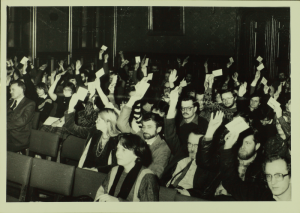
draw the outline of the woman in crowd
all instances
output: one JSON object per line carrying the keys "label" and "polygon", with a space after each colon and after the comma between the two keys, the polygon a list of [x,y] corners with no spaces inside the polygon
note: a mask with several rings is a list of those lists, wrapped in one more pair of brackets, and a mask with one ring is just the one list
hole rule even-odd
{"label": "woman in crowd", "polygon": [[105,108],[99,111],[97,120],[95,125],[91,127],[82,127],[75,124],[75,107],[78,101],[77,94],[74,94],[71,99],[69,105],[69,109],[65,113],[65,123],[64,127],[66,128],[68,132],[77,137],[83,138],[87,138],[85,148],[81,157],[79,163],[78,167],[104,173],[108,173],[112,167],[117,164],[116,153],[115,149],[118,143],[118,134],[121,133],[117,130],[116,123],[118,118],[118,114],[112,109]]}
{"label": "woman in crowd", "polygon": [[121,134],[119,137],[119,141],[116,154],[118,166],[113,167],[99,188],[95,197],[95,201],[102,202],[139,201],[159,201],[159,187],[157,177],[152,172],[152,171],[146,168],[152,161],[150,150],[146,142],[142,140],[139,136],[131,134]]}
{"label": "woman in crowd", "polygon": [[51,98],[49,97],[48,93],[48,89],[46,85],[46,84],[41,82],[36,85],[36,92],[38,96],[38,98],[36,104],[36,112],[40,112],[39,122],[44,123],[47,118],[48,118],[53,107],[53,102]]}

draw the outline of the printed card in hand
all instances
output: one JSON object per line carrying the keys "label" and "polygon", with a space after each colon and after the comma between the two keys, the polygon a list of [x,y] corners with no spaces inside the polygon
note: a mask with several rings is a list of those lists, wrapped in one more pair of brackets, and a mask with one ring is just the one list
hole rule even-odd
{"label": "printed card in hand", "polygon": [[135,57],[136,63],[140,63],[141,62],[140,57],[141,56],[137,56]]}
{"label": "printed card in hand", "polygon": [[96,72],[96,77],[99,78],[105,74],[104,70],[102,67],[100,70]]}
{"label": "printed card in hand", "polygon": [[105,51],[107,50],[107,47],[104,45],[102,45],[101,49]]}
{"label": "printed card in hand", "polygon": [[59,118],[49,116],[45,121],[43,124],[44,125],[52,125],[52,123],[56,122]]}
{"label": "printed card in hand", "polygon": [[260,56],[258,56],[257,61],[262,62],[263,58]]}
{"label": "printed card in hand", "polygon": [[185,79],[180,82],[180,86],[183,87],[187,86],[187,83]]}
{"label": "printed card in hand", "polygon": [[222,73],[222,69],[220,69],[212,71],[212,74],[217,77],[218,76],[222,76],[223,74]]}
{"label": "printed card in hand", "polygon": [[88,91],[90,91],[90,93],[93,93],[96,87],[95,86],[95,82],[89,82],[87,83],[88,85]]}
{"label": "printed card in hand", "polygon": [[257,67],[257,71],[258,69],[259,71],[263,69],[264,67],[263,63],[262,63]]}
{"label": "printed card in hand", "polygon": [[267,81],[265,77],[263,77],[261,81],[262,84],[266,85],[268,81]]}
{"label": "printed card in hand", "polygon": [[245,122],[243,118],[239,117],[236,118],[226,125],[224,126],[231,132],[233,132],[240,133],[249,128],[249,125]]}
{"label": "printed card in hand", "polygon": [[279,104],[274,98],[270,97],[269,101],[267,103],[271,108],[275,109],[275,107],[280,106],[280,102]]}
{"label": "printed card in hand", "polygon": [[145,66],[148,66],[149,58],[146,58],[145,62]]}
{"label": "printed card in hand", "polygon": [[233,63],[234,61],[232,57],[228,59],[231,61],[229,62]]}
{"label": "printed card in hand", "polygon": [[206,74],[205,81],[205,82],[209,82],[209,79],[212,74]]}
{"label": "printed card in hand", "polygon": [[147,77],[149,79],[147,80],[152,80],[153,78],[153,73],[149,73]]}
{"label": "printed card in hand", "polygon": [[85,97],[86,98],[88,91],[88,90],[82,87],[79,87],[78,92],[77,90],[77,95],[79,100],[84,101]]}
{"label": "printed card in hand", "polygon": [[20,63],[24,65],[29,59],[28,58],[24,56],[20,62]]}

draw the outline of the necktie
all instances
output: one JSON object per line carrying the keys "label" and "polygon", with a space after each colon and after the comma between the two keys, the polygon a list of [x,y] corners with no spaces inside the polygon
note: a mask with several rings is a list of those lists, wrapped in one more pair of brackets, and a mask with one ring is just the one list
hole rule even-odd
{"label": "necktie", "polygon": [[[187,166],[183,169],[179,172],[179,173],[175,175],[173,179],[177,176],[177,175],[181,173],[181,175],[176,179],[172,185],[175,189],[176,188],[181,180],[183,179],[190,167],[192,163],[193,159],[187,164]],[[172,183],[173,180],[170,182]]]}
{"label": "necktie", "polygon": [[15,99],[14,102],[12,106],[9,108],[12,110],[14,110],[15,106],[16,108],[17,102]]}

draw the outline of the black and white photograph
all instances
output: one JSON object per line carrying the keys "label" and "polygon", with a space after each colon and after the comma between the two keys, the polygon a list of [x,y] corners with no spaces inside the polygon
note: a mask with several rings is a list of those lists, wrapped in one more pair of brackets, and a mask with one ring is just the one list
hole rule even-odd
{"label": "black and white photograph", "polygon": [[[1,3],[1,38],[2,48],[1,97],[2,143],[3,212],[226,212],[299,212],[297,201],[299,171],[297,167],[299,143],[299,82],[299,60],[297,56],[299,49],[299,2],[292,2],[222,1],[122,1],[115,2],[91,1],[39,2],[6,0]],[[293,185],[291,176],[292,160],[295,168]],[[292,120],[292,93],[295,116]]]}

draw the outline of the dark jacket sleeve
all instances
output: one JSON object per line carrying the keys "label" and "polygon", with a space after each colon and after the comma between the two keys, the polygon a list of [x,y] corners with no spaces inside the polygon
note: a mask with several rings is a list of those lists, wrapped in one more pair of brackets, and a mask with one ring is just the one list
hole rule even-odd
{"label": "dark jacket sleeve", "polygon": [[[252,201],[273,200],[271,199],[270,198],[270,190],[262,187],[260,184],[254,183],[244,182],[239,178],[237,169],[234,165],[234,161],[236,157],[233,152],[231,148],[226,150],[222,150],[221,153],[221,166],[222,184],[229,194],[231,194],[236,200],[241,201]],[[268,198],[270,199],[265,199]]]}
{"label": "dark jacket sleeve", "polygon": [[218,152],[215,141],[213,139],[202,137],[199,142],[198,150],[196,156],[196,162],[197,166],[199,166],[205,169],[212,171],[217,171],[219,170],[220,162],[220,156],[218,153]]}
{"label": "dark jacket sleeve", "polygon": [[88,136],[88,135],[92,129],[91,127],[82,127],[75,124],[75,112],[70,113],[69,114],[67,110],[64,115],[65,115],[65,122],[64,127],[73,135],[77,137],[83,138],[87,138]]}
{"label": "dark jacket sleeve", "polygon": [[40,112],[40,119],[38,119],[42,122],[44,122],[49,116],[53,107],[53,102],[51,98],[47,99],[46,99],[44,103],[45,103],[43,110],[43,111]]}
{"label": "dark jacket sleeve", "polygon": [[81,78],[81,76],[82,75],[79,74],[75,75],[75,78],[78,86],[83,86],[84,88],[84,84]]}
{"label": "dark jacket sleeve", "polygon": [[170,149],[172,154],[175,155],[180,151],[180,146],[181,146],[179,138],[177,134],[176,135],[176,131],[175,118],[170,119],[166,119],[165,117],[164,122],[164,134],[166,141],[166,142]]}
{"label": "dark jacket sleeve", "polygon": [[156,176],[152,174],[147,174],[143,177],[138,193],[138,197],[140,200],[141,201],[159,201],[159,186],[158,181]]}
{"label": "dark jacket sleeve", "polygon": [[19,128],[24,126],[29,122],[30,122],[34,114],[35,110],[35,102],[31,101],[30,102],[30,103],[24,106],[22,113],[16,113],[10,109],[8,109],[7,118],[7,130],[10,130]]}

